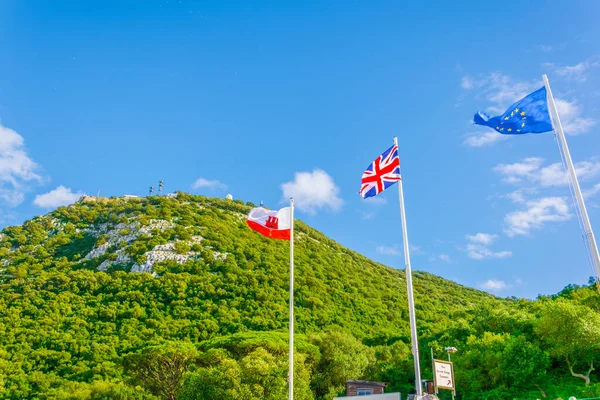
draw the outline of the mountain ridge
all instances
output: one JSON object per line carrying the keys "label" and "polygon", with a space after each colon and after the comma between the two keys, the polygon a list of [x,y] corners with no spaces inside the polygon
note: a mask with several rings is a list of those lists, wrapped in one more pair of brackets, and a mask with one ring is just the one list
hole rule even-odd
{"label": "mountain ridge", "polygon": [[[145,363],[175,350],[194,354],[179,398],[214,398],[198,388],[211,387],[218,394],[220,379],[210,374],[226,374],[237,391],[231,398],[249,398],[248,387],[278,387],[269,397],[264,393],[257,398],[279,399],[285,388],[285,351],[280,347],[287,329],[289,244],[260,236],[246,226],[245,215],[254,204],[179,193],[175,197],[119,198],[97,201],[81,201],[25,222],[22,226],[6,227],[0,234],[0,256],[2,260],[0,306],[0,376],[4,378],[0,393],[7,398],[95,398],[93,393],[125,393],[122,398],[154,398],[156,386],[139,377],[130,359]],[[365,378],[386,380],[392,389],[408,390],[412,379],[405,272],[382,265],[340,245],[302,222],[297,220],[295,248],[295,314],[302,399],[330,399],[340,392],[345,379]],[[423,370],[427,374],[427,347],[442,352],[444,344],[476,348],[480,340],[509,344],[523,336],[536,354],[547,354],[541,339],[534,332],[537,302],[521,299],[504,299],[416,270],[413,279]],[[494,389],[484,383],[493,381],[477,366],[476,382],[483,382],[478,392]],[[257,382],[256,362],[272,362],[259,376],[269,380]],[[76,388],[83,390],[81,397],[56,397]],[[509,378],[501,378],[495,385],[511,386]],[[547,356],[541,356],[538,366],[546,368]],[[596,307],[596,302],[585,296],[587,307]],[[467,380],[466,369],[457,376]],[[194,344],[193,352],[185,343]]]}

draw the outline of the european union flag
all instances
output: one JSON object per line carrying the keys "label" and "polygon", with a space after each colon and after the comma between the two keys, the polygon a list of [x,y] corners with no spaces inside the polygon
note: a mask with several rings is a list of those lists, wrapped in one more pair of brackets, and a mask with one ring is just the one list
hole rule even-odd
{"label": "european union flag", "polygon": [[541,133],[553,130],[552,124],[548,108],[546,90],[544,86],[510,106],[503,115],[490,118],[489,116],[479,111],[474,117],[474,123],[480,125],[488,126],[503,134]]}

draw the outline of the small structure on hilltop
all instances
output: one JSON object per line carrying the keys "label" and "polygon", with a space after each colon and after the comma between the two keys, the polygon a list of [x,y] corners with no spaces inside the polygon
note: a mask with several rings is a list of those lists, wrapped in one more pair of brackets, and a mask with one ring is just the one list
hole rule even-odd
{"label": "small structure on hilltop", "polygon": [[79,198],[78,202],[82,203],[91,202],[95,202],[106,203],[110,201],[111,200],[105,197],[100,197],[85,195],[84,195]]}
{"label": "small structure on hilltop", "polygon": [[232,194],[227,194],[226,196],[226,200],[233,200],[233,198]]}
{"label": "small structure on hilltop", "polygon": [[78,201],[81,202],[95,202],[97,201],[99,197],[86,195],[84,195],[80,197]]}

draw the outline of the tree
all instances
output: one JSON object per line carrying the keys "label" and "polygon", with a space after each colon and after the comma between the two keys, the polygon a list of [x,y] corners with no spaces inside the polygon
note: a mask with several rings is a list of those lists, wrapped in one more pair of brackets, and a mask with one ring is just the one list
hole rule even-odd
{"label": "tree", "polygon": [[370,365],[374,363],[374,350],[364,345],[350,334],[341,332],[332,332],[330,333],[319,334],[310,338],[311,342],[319,347],[321,354],[321,358],[317,368],[313,382],[313,387],[318,398],[331,399],[343,391],[345,384],[348,379],[356,379],[360,378]]}
{"label": "tree", "polygon": [[[551,302],[545,302],[541,307],[541,316],[536,325],[535,331],[547,345],[549,353],[555,357],[564,359],[572,376],[583,379],[587,386],[590,382],[590,375],[594,369],[594,362],[600,348],[600,316],[588,307],[574,304],[562,299]],[[575,373],[575,366],[579,363],[587,363],[587,371],[582,373]]]}
{"label": "tree", "polygon": [[[210,349],[203,358],[209,361],[211,365],[200,368],[187,379],[178,397],[179,400],[220,400],[224,399],[239,400],[278,400],[286,398],[288,393],[287,372],[287,354],[275,354],[262,347],[258,347],[238,361],[234,360],[228,352],[223,349]],[[295,363],[294,400],[313,400],[314,397],[310,389],[310,372],[308,367],[305,363],[306,357],[303,353],[297,353]]]}
{"label": "tree", "polygon": [[481,337],[473,336],[469,337],[465,346],[459,357],[455,357],[453,360],[455,364],[456,381],[460,382],[461,392],[470,392],[475,393],[490,390],[502,385],[503,378],[502,371],[500,364],[503,358],[503,351],[507,343],[510,339],[510,335],[505,333],[499,334],[485,331]]}
{"label": "tree", "polygon": [[160,396],[166,400],[175,400],[178,393],[183,383],[185,374],[193,364],[197,358],[199,354],[197,350],[192,344],[184,342],[168,342],[160,345],[148,347],[138,352],[125,357],[124,362],[125,368],[139,381],[154,394]]}
{"label": "tree", "polygon": [[[529,342],[525,336],[519,336],[515,337],[511,337],[507,343],[502,353],[502,360],[500,363],[504,382],[507,387],[526,389],[532,385],[539,387],[546,374],[546,370],[550,365],[550,361],[548,353],[540,348],[536,343]],[[543,394],[543,390],[540,388]]]}
{"label": "tree", "polygon": [[241,386],[241,369],[236,360],[229,358],[223,352],[216,360],[216,365],[199,369],[194,373],[189,376],[180,392],[179,400],[213,400],[230,399],[234,400],[240,398]]}

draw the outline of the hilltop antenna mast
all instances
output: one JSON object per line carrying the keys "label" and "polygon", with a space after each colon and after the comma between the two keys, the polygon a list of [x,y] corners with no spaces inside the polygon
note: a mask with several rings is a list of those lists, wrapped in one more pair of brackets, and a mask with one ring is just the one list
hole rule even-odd
{"label": "hilltop antenna mast", "polygon": [[158,195],[160,196],[163,190],[164,183],[163,180],[160,180],[159,182],[159,186]]}
{"label": "hilltop antenna mast", "polygon": [[149,188],[149,196],[152,196],[154,191],[154,187],[152,184]]}

